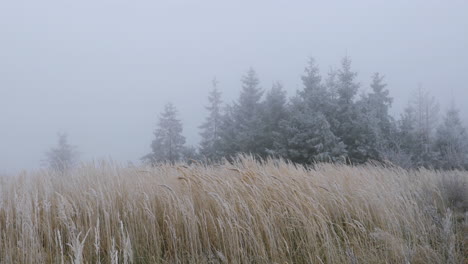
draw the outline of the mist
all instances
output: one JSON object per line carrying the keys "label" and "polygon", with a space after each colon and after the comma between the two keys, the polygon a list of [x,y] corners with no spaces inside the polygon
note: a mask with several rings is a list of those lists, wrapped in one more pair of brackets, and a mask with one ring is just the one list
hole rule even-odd
{"label": "mist", "polygon": [[453,100],[460,109],[463,119],[467,121],[468,107],[465,103],[468,93],[465,77],[468,66],[467,1],[335,1],[327,3],[315,1],[238,1],[232,2],[208,1],[105,1],[3,1],[0,6],[0,173],[15,173],[23,169],[38,169],[46,151],[55,144],[57,132],[68,132],[70,143],[77,146],[83,161],[105,158],[124,163],[128,161],[138,162],[148,152],[159,114],[169,101],[178,108],[188,145],[197,145],[200,139],[198,127],[207,115],[205,108],[212,78],[216,77],[225,103],[230,103],[236,99],[241,88],[241,78],[251,66],[257,71],[261,88],[269,89],[275,81],[281,81],[290,97],[302,88],[301,77],[309,57],[315,58],[323,74],[339,66],[342,57],[350,56],[363,92],[368,89],[372,74],[377,71],[383,74],[394,102],[391,113],[398,117],[419,84],[438,99],[442,114]]}

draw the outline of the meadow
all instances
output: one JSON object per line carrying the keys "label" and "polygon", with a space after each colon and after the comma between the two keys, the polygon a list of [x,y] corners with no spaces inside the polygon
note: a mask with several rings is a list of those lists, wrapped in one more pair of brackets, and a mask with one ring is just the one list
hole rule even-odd
{"label": "meadow", "polygon": [[0,177],[0,263],[279,263],[468,263],[468,172],[457,171],[405,170],[397,167],[372,164],[357,166],[330,164],[317,164],[311,167],[304,167],[278,160],[257,161],[248,157],[241,157],[234,162],[216,165],[192,164],[168,164],[152,167],[127,167],[105,162],[82,165],[64,174],[48,170],[25,172],[13,177]]}

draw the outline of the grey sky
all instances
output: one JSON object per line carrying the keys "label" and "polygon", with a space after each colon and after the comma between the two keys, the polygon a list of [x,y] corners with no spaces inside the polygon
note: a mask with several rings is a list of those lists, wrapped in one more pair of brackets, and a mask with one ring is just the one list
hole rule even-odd
{"label": "grey sky", "polygon": [[121,0],[37,1],[0,1],[0,172],[15,172],[38,167],[45,151],[55,143],[57,131],[69,132],[70,142],[78,146],[83,160],[112,157],[116,161],[135,161],[148,152],[158,115],[166,102],[172,101],[178,108],[189,144],[196,144],[198,140],[198,126],[206,114],[203,107],[214,76],[219,80],[225,101],[230,102],[238,95],[241,77],[250,66],[258,71],[263,88],[268,89],[274,81],[281,80],[291,96],[301,85],[300,78],[309,55],[315,57],[325,74],[331,66],[338,66],[341,57],[347,53],[352,59],[364,89],[368,84],[372,72],[378,71],[384,74],[395,101],[394,112],[398,112],[406,103],[412,91],[420,81],[440,101],[443,110],[453,96],[466,117],[468,109],[465,103],[468,93],[467,77],[468,61],[468,1],[462,1],[229,1],[125,1]]}

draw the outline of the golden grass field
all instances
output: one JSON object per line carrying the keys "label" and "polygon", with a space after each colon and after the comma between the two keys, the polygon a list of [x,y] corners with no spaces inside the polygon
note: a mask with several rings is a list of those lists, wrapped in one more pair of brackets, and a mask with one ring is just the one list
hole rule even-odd
{"label": "golden grass field", "polygon": [[244,156],[232,164],[212,166],[180,164],[141,168],[127,168],[107,163],[84,165],[63,175],[44,170],[0,179],[0,263],[279,263],[468,263],[468,172],[437,172],[429,170],[409,171],[397,168],[372,165],[351,167],[344,165],[320,164],[308,169],[277,160],[258,162]]}

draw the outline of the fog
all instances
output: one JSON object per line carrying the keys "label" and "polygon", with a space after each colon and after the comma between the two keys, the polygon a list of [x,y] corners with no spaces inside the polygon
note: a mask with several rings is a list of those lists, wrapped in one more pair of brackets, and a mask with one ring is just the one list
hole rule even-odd
{"label": "fog", "polygon": [[207,113],[204,109],[213,77],[217,78],[224,102],[229,103],[236,98],[240,89],[240,78],[251,66],[257,71],[263,88],[268,90],[274,81],[280,80],[291,97],[302,85],[300,77],[309,57],[314,57],[324,73],[331,67],[338,67],[342,56],[350,55],[363,91],[367,88],[372,73],[377,71],[385,75],[391,95],[395,98],[392,112],[397,117],[419,82],[438,99],[442,112],[453,98],[466,120],[468,107],[465,103],[468,93],[466,77],[468,68],[468,1],[302,1],[125,1],[121,0],[41,1],[14,1],[0,2],[0,173],[15,173],[21,170],[38,168],[46,151],[55,144],[57,132],[67,132],[71,143],[77,146],[83,160],[110,158],[118,162],[137,161],[149,151],[158,116],[167,102],[174,102],[184,125],[184,133],[189,144],[196,145],[199,139],[198,127]]}

